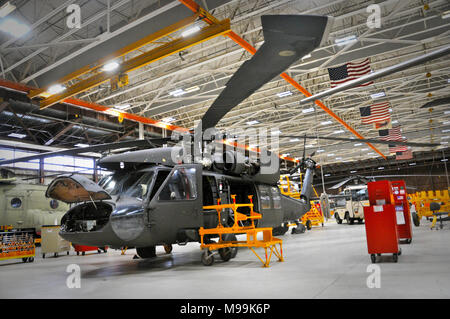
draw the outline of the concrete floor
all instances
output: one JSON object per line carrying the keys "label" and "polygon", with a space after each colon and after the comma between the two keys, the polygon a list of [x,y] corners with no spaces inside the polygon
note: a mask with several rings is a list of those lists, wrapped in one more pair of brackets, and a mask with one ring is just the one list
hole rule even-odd
{"label": "concrete floor", "polygon": [[[214,266],[206,267],[201,264],[199,245],[175,246],[171,255],[166,255],[161,247],[157,248],[158,257],[150,260],[132,260],[135,250],[128,250],[124,256],[118,251],[111,250],[104,254],[90,253],[85,256],[65,255],[58,258],[37,256],[34,263],[0,261],[0,298],[232,298],[345,298],[450,298],[450,232],[447,224],[442,231],[430,230],[428,221],[418,228],[413,226],[414,236],[412,245],[402,245],[402,253],[398,263],[393,263],[390,256],[382,257],[384,262],[375,264],[380,266],[381,288],[368,288],[366,282],[369,275],[367,268],[371,264],[366,246],[364,225],[338,225],[331,219],[324,227],[315,227],[303,234],[295,235],[287,234],[282,237],[285,262],[272,261],[270,268],[263,268],[257,258],[247,249],[241,249],[236,258],[226,263],[217,258]],[[68,289],[65,281],[69,275],[66,271],[69,264],[78,264],[81,269],[81,288]]]}

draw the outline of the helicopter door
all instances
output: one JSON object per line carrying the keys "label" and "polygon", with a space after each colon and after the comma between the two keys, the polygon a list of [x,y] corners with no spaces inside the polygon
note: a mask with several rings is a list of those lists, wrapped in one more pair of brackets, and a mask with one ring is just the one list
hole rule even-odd
{"label": "helicopter door", "polygon": [[202,214],[203,203],[202,192],[202,166],[199,164],[185,164],[175,166],[159,189],[152,198],[148,206],[148,219],[151,231],[162,243],[172,243],[176,242],[177,234],[181,231],[188,229],[197,229],[202,226],[203,217]]}

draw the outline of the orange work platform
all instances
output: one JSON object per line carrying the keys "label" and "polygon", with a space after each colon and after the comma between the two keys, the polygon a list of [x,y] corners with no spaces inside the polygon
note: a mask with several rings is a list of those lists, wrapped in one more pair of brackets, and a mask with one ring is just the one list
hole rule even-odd
{"label": "orange work platform", "polygon": [[[250,203],[246,204],[236,204],[236,195],[231,195],[233,203],[229,204],[221,204],[219,199],[217,205],[204,206],[203,210],[216,210],[218,215],[218,224],[216,228],[210,228],[206,229],[202,227],[198,230],[201,238],[201,244],[200,248],[205,250],[202,257],[202,262],[206,265],[211,265],[214,261],[214,253],[211,252],[217,250],[225,262],[230,259],[224,252],[226,248],[248,247],[258,258],[262,263],[264,267],[268,267],[273,255],[277,257],[279,261],[284,261],[282,250],[282,240],[272,236],[272,227],[260,228],[255,228],[254,219],[260,219],[262,215],[253,211],[252,195],[248,196]],[[233,211],[234,217],[234,224],[230,227],[223,226],[221,222],[221,212],[225,209],[229,209]],[[245,234],[247,239],[243,241],[233,240],[225,240],[226,234]],[[219,242],[209,242],[205,241],[205,235],[219,235]],[[241,214],[237,211],[239,207],[250,207],[250,215]],[[264,260],[255,250],[255,248],[263,248],[265,252]],[[262,240],[257,239],[257,234],[263,232]],[[242,222],[246,222],[247,226],[242,226]]]}

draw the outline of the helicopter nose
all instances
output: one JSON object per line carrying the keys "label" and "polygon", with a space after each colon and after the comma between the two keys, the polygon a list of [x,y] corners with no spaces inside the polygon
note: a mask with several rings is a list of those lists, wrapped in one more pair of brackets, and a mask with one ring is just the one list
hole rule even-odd
{"label": "helicopter nose", "polygon": [[145,229],[144,212],[142,205],[123,205],[116,208],[112,213],[110,217],[111,226],[115,234],[121,239],[125,241],[130,241],[138,237]]}

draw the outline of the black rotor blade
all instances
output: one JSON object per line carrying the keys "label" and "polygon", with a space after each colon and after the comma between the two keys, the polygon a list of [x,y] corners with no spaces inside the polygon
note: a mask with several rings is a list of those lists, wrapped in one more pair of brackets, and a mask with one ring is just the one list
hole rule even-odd
{"label": "black rotor blade", "polygon": [[329,188],[330,189],[337,189],[344,185],[350,181],[354,179],[354,177],[349,177],[351,178],[348,178],[336,184]]}
{"label": "black rotor blade", "polygon": [[201,122],[203,131],[214,126],[232,109],[269,81],[284,71],[297,60],[311,52],[316,48],[319,47],[322,40],[327,38],[329,27],[333,19],[325,16],[301,15],[267,15],[261,17],[264,39],[264,43],[250,60],[244,62],[238,70],[227,83],[225,88],[204,115]]}
{"label": "black rotor blade", "polygon": [[58,151],[42,153],[24,157],[13,159],[0,161],[0,165],[9,164],[19,162],[25,162],[33,160],[38,159],[57,156],[70,155],[75,155],[84,153],[95,152],[100,152],[115,149],[137,147],[146,147],[153,148],[154,146],[153,142],[161,142],[168,141],[172,138],[157,138],[159,139],[138,140],[119,142],[110,143],[94,145],[94,146],[75,148]]}
{"label": "black rotor blade", "polygon": [[438,143],[420,143],[414,142],[392,141],[387,141],[375,139],[359,139],[355,138],[355,139],[335,137],[321,137],[305,135],[306,136],[279,135],[279,138],[296,138],[300,139],[305,137],[310,139],[314,139],[319,138],[317,139],[332,140],[338,141],[361,142],[367,142],[375,144],[400,145],[410,146],[423,147],[434,147],[442,145]]}

